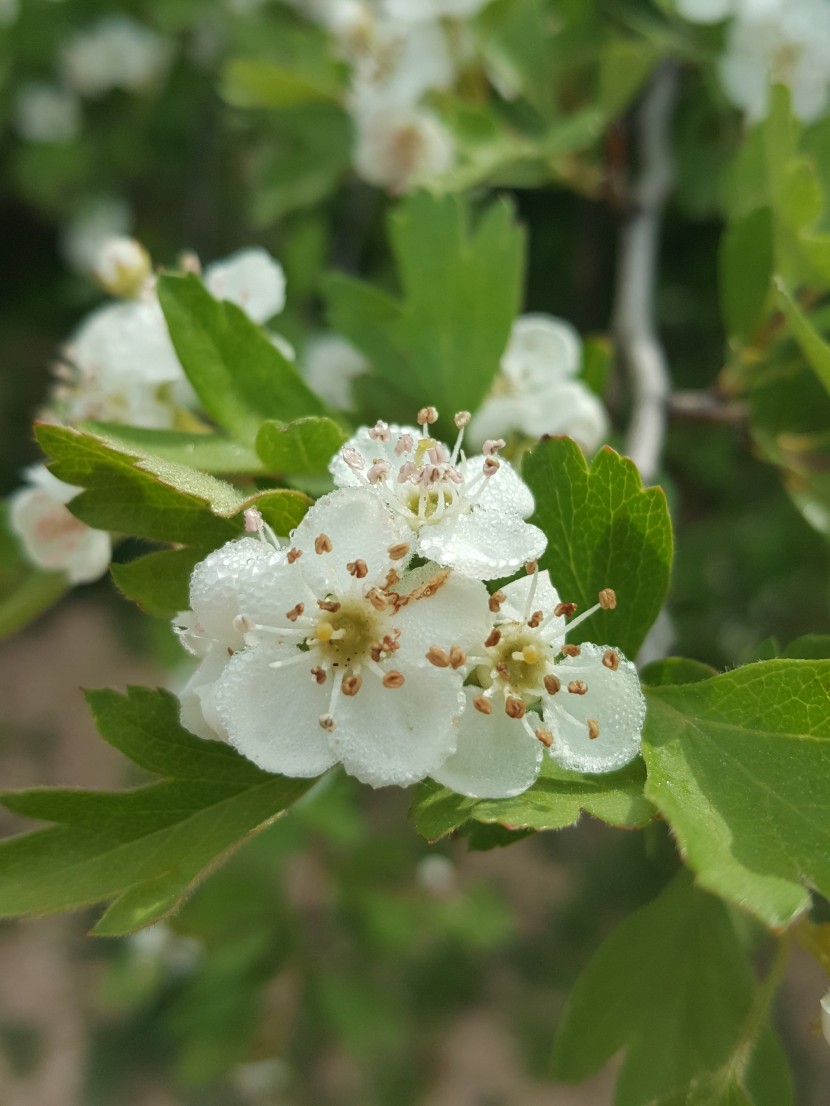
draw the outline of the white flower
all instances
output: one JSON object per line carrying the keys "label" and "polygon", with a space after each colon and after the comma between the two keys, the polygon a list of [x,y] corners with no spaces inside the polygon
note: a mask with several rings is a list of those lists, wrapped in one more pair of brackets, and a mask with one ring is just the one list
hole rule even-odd
{"label": "white flower", "polygon": [[144,287],[151,272],[151,261],[148,253],[142,244],[132,237],[118,235],[107,238],[103,243],[93,265],[93,274],[104,289],[112,295],[127,298],[138,295]]}
{"label": "white flower", "polygon": [[414,22],[422,20],[432,20],[444,17],[461,19],[476,15],[490,0],[385,0],[385,11],[390,16]]}
{"label": "white flower", "polygon": [[588,450],[595,450],[608,432],[608,420],[602,403],[577,377],[581,360],[581,344],[578,334],[567,322],[544,314],[532,314],[520,317],[514,322],[509,342],[491,392],[471,421],[469,432],[471,441],[477,443],[513,432],[518,432],[534,438],[547,434],[568,434],[575,438]]}
{"label": "white flower", "polygon": [[823,1034],[826,1040],[830,1045],[830,992],[821,999],[821,1021]]}
{"label": "white flower", "polygon": [[286,281],[282,266],[262,248],[256,247],[240,251],[223,260],[209,265],[205,271],[204,278],[205,285],[217,300],[227,300],[236,304],[255,322],[262,324],[281,311],[285,304]]}
{"label": "white flower", "polygon": [[830,6],[823,0],[788,0],[787,5],[769,4],[739,14],[729,26],[726,52],[720,60],[719,71],[724,90],[731,101],[746,112],[750,119],[757,120],[765,117],[769,104],[769,88],[772,83],[786,84],[790,90],[794,114],[804,122],[814,122],[822,116],[830,99]]}
{"label": "white flower", "polygon": [[87,583],[97,579],[106,572],[111,556],[111,541],[109,533],[91,528],[74,516],[65,505],[83,490],[55,478],[44,465],[34,465],[25,470],[25,478],[31,486],[19,489],[9,498],[9,521],[11,529],[20,539],[26,553],[33,564],[48,571],[64,571],[71,584]]}
{"label": "white flower", "polygon": [[129,208],[123,199],[112,197],[94,197],[87,200],[63,227],[61,238],[61,251],[70,267],[81,273],[91,273],[105,242],[111,237],[128,235],[133,224]]}
{"label": "white flower", "polygon": [[348,410],[352,404],[351,381],[369,370],[369,366],[364,356],[344,338],[336,334],[320,334],[311,338],[304,348],[301,364],[302,372],[311,388],[332,407],[338,410]]}
{"label": "white flower", "polygon": [[515,795],[532,785],[539,771],[544,748],[562,768],[589,773],[611,772],[622,767],[639,753],[645,705],[635,667],[613,648],[591,644],[565,645],[568,630],[600,609],[616,605],[612,591],[602,591],[599,604],[567,625],[564,616],[574,608],[561,603],[546,571],[514,581],[490,599],[498,614],[487,638],[468,654],[468,664],[480,680],[481,688],[465,688],[470,707],[462,716],[457,750],[433,776],[439,783],[468,796],[497,798]]}
{"label": "white flower", "polygon": [[388,107],[412,107],[430,90],[449,88],[455,80],[455,68],[444,29],[437,22],[427,21],[414,24],[408,21],[377,16],[363,3],[340,8],[328,22],[338,44],[340,53],[352,66],[352,87],[348,104],[355,115]]}
{"label": "white flower", "polygon": [[438,117],[428,110],[416,107],[399,107],[391,106],[358,113],[355,119],[357,130],[356,143],[353,153],[353,164],[358,175],[371,184],[388,189],[395,194],[403,194],[433,178],[448,172],[454,164],[455,150],[453,137]]}
{"label": "white flower", "polygon": [[[214,567],[195,573],[193,590],[196,643],[212,638],[203,666],[214,653],[231,651],[211,692],[202,683],[197,694],[220,722],[221,732],[241,753],[265,769],[297,777],[316,776],[340,760],[347,772],[374,786],[409,785],[435,770],[455,749],[466,647],[481,635],[488,619],[487,594],[483,584],[431,566],[400,578],[410,554],[410,531],[364,490],[350,489],[323,496],[294,532],[289,550],[273,550],[244,566],[232,543],[219,553],[230,567],[213,590]],[[450,662],[439,669],[426,658],[430,650],[445,650]]]}
{"label": "white flower", "polygon": [[380,422],[373,429],[361,428],[329,464],[337,486],[371,487],[395,517],[408,527],[415,551],[421,556],[483,581],[508,576],[543,553],[547,540],[540,529],[523,521],[535,509],[532,494],[512,467],[494,456],[503,442],[485,443],[484,455],[459,461],[462,434],[470,414],[463,412],[455,418],[460,434],[452,452],[428,435],[428,426],[438,418],[432,407],[420,411],[421,431],[410,427],[391,426]]}
{"label": "white flower", "polygon": [[95,97],[117,88],[138,91],[154,86],[164,79],[172,58],[172,44],[157,33],[126,15],[117,14],[105,17],[89,27],[76,33],[65,45],[62,59],[66,79],[81,95]]}
{"label": "white flower", "polygon": [[72,93],[52,85],[41,82],[28,82],[21,87],[14,106],[16,128],[23,138],[32,142],[55,143],[66,143],[77,136],[81,125],[80,103]]}

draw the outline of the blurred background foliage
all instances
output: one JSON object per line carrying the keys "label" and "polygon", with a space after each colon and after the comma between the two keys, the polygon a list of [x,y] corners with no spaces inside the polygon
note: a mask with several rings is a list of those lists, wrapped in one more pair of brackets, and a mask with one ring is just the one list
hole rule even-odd
{"label": "blurred background foliage", "polygon": [[[681,22],[668,1],[494,0],[476,18],[479,57],[435,103],[464,151],[454,186],[480,201],[496,190],[513,200],[528,237],[523,309],[562,315],[586,335],[606,335],[613,304],[618,232],[626,215],[626,178],[636,166],[631,114],[651,73],[669,57],[680,70],[674,133],[676,186],[664,219],[657,316],[676,390],[708,396],[704,412],[674,405],[661,479],[671,499],[677,549],[670,600],[672,651],[723,668],[768,655],[803,633],[830,633],[827,561],[830,401],[767,277],[776,270],[820,336],[830,325],[821,311],[830,269],[824,245],[830,183],[830,120],[799,128],[779,103],[773,123],[750,134],[712,75],[722,31]],[[63,1106],[273,1103],[344,1106],[611,1101],[607,1084],[580,1096],[551,1085],[551,1042],[565,994],[597,945],[629,911],[651,899],[674,868],[673,849],[659,825],[631,836],[593,823],[494,852],[468,853],[465,840],[430,848],[406,826],[406,794],[370,794],[339,776],[319,785],[290,816],[242,847],[169,924],[124,941],[82,945],[71,921],[65,946],[83,965],[85,1031],[72,1061],[83,1073],[73,1097],[48,1099]],[[286,267],[289,304],[279,329],[292,341],[326,321],[323,274],[333,268],[394,288],[385,216],[395,199],[359,180],[349,167],[353,125],[342,103],[347,76],[320,29],[286,4],[196,0],[20,0],[18,14],[0,26],[0,427],[0,478],[6,493],[18,486],[20,469],[37,456],[29,423],[45,394],[56,346],[102,295],[75,255],[89,221],[136,234],[159,263],[171,265],[185,248],[208,260],[253,243],[265,245]],[[66,141],[34,141],[20,130],[20,93],[29,82],[60,82],[71,36],[117,11],[153,29],[167,43],[167,60],[157,81],[80,98],[78,123]],[[106,623],[108,639],[130,664],[153,665],[159,681],[178,653],[169,630],[126,609],[108,579],[73,594],[28,632],[46,657],[50,627]],[[0,1042],[13,1103],[54,1044],[36,1017],[0,1018]],[[462,1026],[482,1009],[509,1041],[516,1082],[454,1091],[447,1071],[488,1068],[486,1031],[471,1046]],[[806,1053],[798,1014],[784,1029],[804,1104],[826,1102],[827,1080]],[[24,754],[72,777],[75,751],[90,735],[76,731]],[[625,383],[615,368],[604,388],[615,427],[611,443],[621,448],[628,411]],[[764,180],[756,147],[766,141],[786,145],[792,181]],[[0,756],[16,785],[20,735],[7,721]],[[17,695],[40,695],[42,674],[24,674]],[[515,83],[509,97],[488,87],[484,72]],[[743,278],[767,265],[760,287]],[[28,648],[18,638],[5,645],[6,655]],[[502,843],[483,834],[473,847]],[[12,936],[0,948],[13,961]]]}

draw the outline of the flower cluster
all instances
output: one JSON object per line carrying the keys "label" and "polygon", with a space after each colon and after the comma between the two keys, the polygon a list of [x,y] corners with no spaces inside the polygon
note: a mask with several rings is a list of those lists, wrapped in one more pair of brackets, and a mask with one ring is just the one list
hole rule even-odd
{"label": "flower cluster", "polygon": [[719,73],[724,90],[732,102],[754,120],[763,118],[768,111],[770,86],[775,82],[789,86],[794,114],[806,123],[817,121],[825,111],[830,100],[830,9],[824,0],[678,0],[678,11],[692,22],[709,23],[732,17],[727,33],[726,50],[719,62]]}
{"label": "flower cluster", "polygon": [[[614,771],[638,754],[645,705],[634,666],[610,646],[568,644],[568,631],[589,616],[617,604],[613,590],[601,591],[596,606],[574,618],[575,604],[561,601],[547,574],[535,563],[547,544],[543,532],[525,520],[534,510],[533,496],[510,465],[498,456],[502,441],[486,441],[480,456],[465,458],[460,448],[469,413],[457,414],[458,439],[451,449],[431,436],[438,412],[423,408],[416,428],[378,423],[360,430],[330,463],[336,489],[321,498],[283,546],[253,510],[245,518],[250,535],[226,544],[197,565],[190,584],[191,609],[175,620],[182,644],[201,661],[181,695],[183,723],[200,736],[224,738],[265,770],[310,778],[337,764],[371,786],[408,785],[429,776],[460,793],[481,798],[516,795],[534,783],[546,753],[563,768],[586,772]],[[517,574],[523,575],[490,593],[484,583]]]}

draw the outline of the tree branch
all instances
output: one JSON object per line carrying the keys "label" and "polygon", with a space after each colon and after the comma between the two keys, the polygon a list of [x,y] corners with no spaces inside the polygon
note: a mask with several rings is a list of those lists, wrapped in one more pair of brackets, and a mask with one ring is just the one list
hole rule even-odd
{"label": "tree branch", "polygon": [[622,230],[619,252],[613,322],[613,330],[620,353],[631,380],[633,395],[633,409],[627,435],[626,451],[637,465],[645,483],[651,482],[658,468],[666,430],[666,402],[671,388],[665,354],[657,334],[654,307],[659,234],[664,206],[672,185],[671,120],[677,92],[678,72],[675,63],[667,62],[658,69],[637,113],[637,130],[640,165],[638,178],[633,186],[631,212]]}

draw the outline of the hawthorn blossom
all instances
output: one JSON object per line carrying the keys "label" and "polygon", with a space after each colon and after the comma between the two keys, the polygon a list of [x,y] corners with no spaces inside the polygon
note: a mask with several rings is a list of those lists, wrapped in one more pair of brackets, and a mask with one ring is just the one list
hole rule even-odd
{"label": "hawthorn blossom", "polygon": [[[212,730],[266,770],[303,778],[317,775],[339,761],[349,773],[374,786],[408,785],[435,771],[455,749],[458,719],[464,704],[462,689],[465,650],[483,634],[489,615],[485,585],[431,565],[406,574],[405,567],[412,555],[411,531],[376,498],[359,489],[346,489],[323,496],[294,531],[289,548],[275,549],[262,537],[264,550],[256,553],[253,538],[227,544],[195,569],[191,587],[192,611],[177,619],[184,644],[204,658],[185,695],[182,720],[202,733]],[[447,651],[448,665],[437,669],[427,657],[436,650]]]}
{"label": "hawthorn blossom", "polygon": [[66,506],[82,489],[60,481],[43,464],[30,466],[24,473],[28,486],[18,490],[9,497],[9,526],[18,537],[31,563],[47,571],[63,571],[71,584],[88,583],[101,577],[107,570],[111,556],[111,539],[107,532],[91,528],[73,515]]}
{"label": "hawthorn blossom", "polygon": [[92,268],[93,274],[104,289],[112,295],[127,298],[139,295],[145,286],[151,273],[151,261],[148,253],[141,243],[132,237],[119,235],[107,238],[102,244]]}
{"label": "hawthorn blossom", "polygon": [[544,435],[569,434],[590,451],[595,450],[607,434],[608,420],[602,403],[577,376],[581,361],[581,343],[577,332],[565,321],[543,314],[529,314],[515,320],[508,345],[501,359],[500,369],[490,393],[472,419],[469,430],[470,440],[476,443],[515,432],[534,438]]}
{"label": "hawthorn blossom", "polygon": [[31,142],[44,143],[66,143],[75,138],[80,130],[81,118],[79,102],[73,93],[44,82],[27,82],[21,88],[15,100],[14,109],[15,126],[21,137]]}
{"label": "hawthorn blossom", "polygon": [[451,134],[434,112],[418,107],[392,106],[356,113],[356,141],[353,154],[354,169],[368,183],[385,188],[397,195],[404,194],[433,178],[446,173],[452,168],[455,158],[455,145]]}
{"label": "hawthorn blossom", "polygon": [[60,247],[65,260],[69,266],[79,272],[87,274],[93,272],[103,249],[110,238],[129,235],[132,227],[132,217],[127,203],[121,198],[109,196],[99,196],[86,199],[62,227]]}
{"label": "hawthorn blossom", "polygon": [[221,261],[215,262],[207,267],[204,274],[204,283],[216,300],[225,300],[235,303],[256,323],[262,324],[283,310],[285,304],[286,282],[283,267],[260,246],[242,250]]}
{"label": "hawthorn blossom", "polygon": [[306,345],[301,359],[300,368],[310,387],[335,410],[348,410],[352,405],[351,383],[357,377],[367,372],[370,366],[363,354],[344,338],[336,334],[320,334],[311,338]]}
{"label": "hawthorn blossom", "polygon": [[83,96],[96,97],[117,88],[133,91],[141,91],[163,81],[172,60],[172,44],[150,28],[125,15],[113,14],[74,34],[64,46],[62,59],[65,77],[69,84]]}
{"label": "hawthorn blossom", "polygon": [[421,429],[378,422],[374,428],[361,428],[333,459],[329,468],[338,487],[371,487],[393,516],[408,527],[414,553],[482,581],[511,575],[527,562],[539,557],[547,544],[543,531],[524,521],[534,510],[533,495],[509,463],[495,456],[504,441],[486,442],[481,455],[464,459],[461,451],[464,429],[471,417],[464,411],[454,417],[460,433],[452,451],[429,435],[429,428],[438,418],[435,408],[424,408],[419,414]]}
{"label": "hawthorn blossom", "polygon": [[532,785],[539,772],[545,750],[562,768],[587,773],[605,773],[621,768],[638,754],[646,706],[634,665],[613,648],[591,644],[566,645],[568,631],[599,610],[612,608],[617,601],[609,588],[600,593],[598,604],[569,623],[565,616],[574,612],[574,604],[562,603],[546,572],[535,572],[512,582],[491,597],[490,606],[496,615],[487,637],[467,653],[467,665],[481,686],[465,688],[469,706],[462,716],[456,752],[433,775],[434,780],[467,796],[496,798],[517,795]]}
{"label": "hawthorn blossom", "polygon": [[414,22],[430,19],[439,19],[443,17],[462,19],[470,17],[478,13],[491,0],[385,0],[385,10],[391,16]]}

